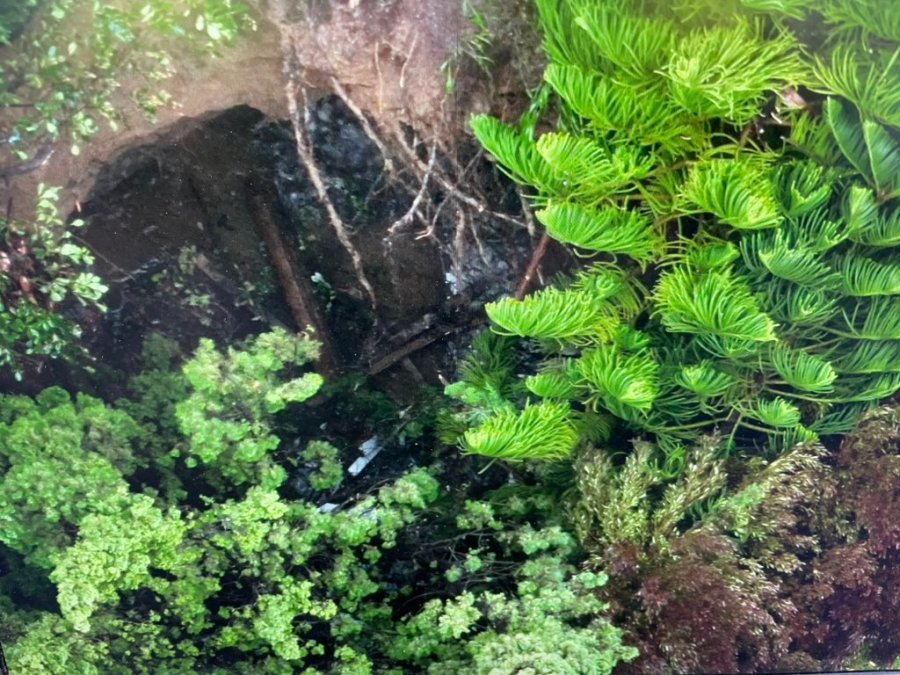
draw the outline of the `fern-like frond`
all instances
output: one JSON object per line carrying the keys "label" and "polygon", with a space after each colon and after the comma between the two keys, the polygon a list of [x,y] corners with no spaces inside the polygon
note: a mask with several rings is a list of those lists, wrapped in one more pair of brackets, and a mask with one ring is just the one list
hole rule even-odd
{"label": "fern-like frond", "polygon": [[799,149],[806,155],[815,161],[830,167],[838,165],[841,161],[842,155],[829,125],[822,116],[814,115],[805,110],[785,113],[791,127],[789,141],[791,145]]}
{"label": "fern-like frond", "polygon": [[847,403],[875,402],[886,399],[894,395],[900,388],[900,373],[883,373],[861,378],[846,378],[841,381],[841,387],[836,391],[840,401]]}
{"label": "fern-like frond", "polygon": [[634,147],[618,146],[612,149],[585,136],[576,136],[565,133],[546,133],[537,141],[536,148],[541,156],[551,168],[555,177],[565,186],[568,194],[586,199],[595,199],[607,197],[624,188],[631,188],[632,181],[644,177],[648,172],[653,160]]}
{"label": "fern-like frond", "polygon": [[568,339],[585,336],[609,335],[620,320],[603,303],[603,297],[583,290],[546,288],[521,300],[506,298],[486,305],[487,314],[497,327],[499,333],[542,339]]}
{"label": "fern-like frond", "polygon": [[784,215],[790,217],[797,217],[818,209],[827,203],[832,193],[831,185],[826,178],[826,169],[819,164],[809,161],[791,163],[779,166],[775,171],[774,178],[775,193],[780,204]]}
{"label": "fern-like frond", "polygon": [[578,394],[579,388],[575,381],[577,374],[569,361],[556,363],[540,372],[525,379],[525,385],[529,391],[542,398],[565,400],[571,400]]}
{"label": "fern-like frond", "polygon": [[569,0],[535,0],[544,37],[543,42],[544,49],[552,62],[568,65],[575,65],[591,71],[602,72],[608,65],[598,51],[594,42],[581,27],[575,23],[576,15]]}
{"label": "fern-like frond", "polygon": [[802,391],[820,393],[832,391],[837,375],[832,365],[824,359],[797,349],[792,349],[782,345],[778,345],[771,350],[770,358],[774,368],[787,384]]}
{"label": "fern-like frond", "polygon": [[756,162],[714,159],[697,163],[692,169],[684,188],[684,194],[687,200],[702,210],[716,215],[721,221],[741,230],[765,229],[777,226],[781,220],[773,186],[768,172]]}
{"label": "fern-like frond", "polygon": [[798,426],[801,420],[801,412],[795,405],[780,397],[768,400],[761,399],[749,405],[739,407],[740,411],[746,416],[756,420],[768,426],[778,428],[788,428]]}
{"label": "fern-like frond", "polygon": [[587,73],[579,67],[550,64],[545,71],[544,79],[577,114],[589,121],[595,130],[620,135],[647,146],[659,145],[675,155],[701,147],[708,142],[707,134],[701,126],[689,120],[683,111],[669,99],[663,85],[639,87],[621,84],[610,78]]}
{"label": "fern-like frond", "polygon": [[734,387],[737,381],[730,375],[715,368],[713,364],[708,361],[703,361],[697,364],[683,367],[676,373],[674,379],[677,384],[703,398],[717,397],[725,395]]}
{"label": "fern-like frond", "polygon": [[818,210],[805,213],[796,218],[789,218],[785,223],[784,231],[785,240],[790,242],[794,246],[818,254],[826,252],[844,242],[848,237],[848,227],[839,219],[831,220],[829,209],[823,208]]}
{"label": "fern-like frond", "polygon": [[841,271],[842,289],[846,295],[857,296],[900,295],[900,265],[879,263],[859,255],[845,255],[842,261]]}
{"label": "fern-like frond", "polygon": [[894,127],[900,126],[900,70],[895,66],[900,53],[900,46],[884,60],[878,55],[868,55],[854,46],[846,43],[839,43],[832,52],[829,64],[820,59],[816,59],[815,74],[819,81],[818,90],[827,93],[841,96],[853,102],[866,117],[873,117]]}
{"label": "fern-like frond", "polygon": [[504,124],[494,117],[482,115],[472,117],[471,126],[476,137],[486,150],[496,157],[504,171],[515,181],[552,193],[560,188],[561,182],[554,174],[553,170],[538,152],[536,143],[531,137]]}
{"label": "fern-like frond", "polygon": [[895,4],[890,0],[830,0],[821,6],[813,5],[816,9],[821,9],[829,21],[837,27],[857,28],[882,39],[894,42],[900,42],[900,15]]}
{"label": "fern-like frond", "polygon": [[872,407],[870,403],[859,403],[855,404],[843,405],[827,413],[811,424],[810,429],[816,433],[822,435],[828,435],[845,434],[853,429],[857,424],[862,414]]}
{"label": "fern-like frond", "polygon": [[730,268],[731,264],[741,255],[737,246],[730,242],[718,241],[701,243],[695,238],[681,241],[682,251],[671,256],[672,262],[681,262],[701,272]]}
{"label": "fern-like frond", "polygon": [[880,124],[871,120],[864,120],[863,125],[863,133],[867,147],[872,179],[875,187],[881,196],[881,201],[900,195],[900,146],[886,129]]}
{"label": "fern-like frond", "polygon": [[[891,210],[884,208],[873,211],[873,217],[865,229],[851,231],[851,238],[856,242],[873,248],[891,248],[900,245],[900,209],[896,208]],[[859,213],[858,221],[862,221],[863,214]]]}
{"label": "fern-like frond", "polygon": [[612,347],[602,347],[585,352],[576,363],[576,367],[591,389],[599,394],[605,406],[615,414],[621,415],[622,407],[630,407],[642,412],[648,411],[657,395],[656,377],[659,365],[650,352],[643,352],[627,355]]}
{"label": "fern-like frond", "polygon": [[779,429],[777,432],[768,434],[768,443],[769,447],[782,452],[787,452],[799,445],[807,445],[819,443],[819,434],[813,430],[801,424],[799,424],[793,427],[784,429]]}
{"label": "fern-like frond", "polygon": [[550,236],[559,241],[593,251],[626,255],[643,264],[651,262],[658,254],[662,246],[661,237],[652,229],[650,221],[635,211],[609,207],[601,210],[589,209],[574,203],[559,203],[551,202],[549,206],[535,214],[539,221],[545,225]]}
{"label": "fern-like frond", "polygon": [[821,261],[820,256],[805,248],[792,248],[781,230],[773,236],[755,236],[747,237],[741,242],[742,251],[746,251],[745,260],[755,256],[759,261],[772,275],[799,285],[826,290],[837,287],[840,282],[839,275],[829,266]]}
{"label": "fern-like frond", "polygon": [[589,443],[599,444],[608,441],[612,433],[614,418],[609,415],[595,412],[591,410],[573,411],[573,420],[577,429],[579,436]]}
{"label": "fern-like frond", "polygon": [[614,264],[600,263],[580,272],[571,286],[573,290],[586,292],[593,297],[604,301],[604,306],[610,307],[624,320],[628,321],[643,310],[647,291],[639,282],[625,273],[621,268]]}
{"label": "fern-like frond", "polygon": [[507,337],[485,330],[477,335],[473,340],[469,352],[459,365],[460,378],[467,384],[481,388],[491,386],[500,391],[505,391],[509,389],[511,383],[516,379],[514,372],[517,362],[514,350],[514,341]]}
{"label": "fern-like frond", "polygon": [[[863,340],[900,340],[900,307],[895,298],[887,296],[879,296],[866,303],[860,303],[852,316],[844,315],[850,332],[850,337]],[[857,324],[861,318],[862,326]]]}
{"label": "fern-like frond", "polygon": [[771,315],[790,330],[799,327],[821,326],[835,315],[839,309],[836,295],[822,290],[802,287],[789,282],[778,282],[771,280],[763,285],[766,296],[765,306]]}
{"label": "fern-like frond", "polygon": [[768,92],[796,83],[804,78],[805,70],[799,58],[798,44],[785,32],[764,39],[760,22],[752,25],[740,21],[731,27],[716,26],[697,30],[677,42],[670,61],[661,71],[669,81],[671,95],[680,105],[699,118],[724,118],[739,126],[745,124],[757,116]]}
{"label": "fern-like frond", "polygon": [[874,225],[878,214],[878,207],[873,192],[869,189],[860,185],[852,185],[845,196],[842,208],[848,236],[853,241],[860,242],[859,236]]}
{"label": "fern-like frond", "polygon": [[664,64],[675,40],[672,22],[629,15],[611,3],[585,3],[575,21],[594,42],[597,52],[612,65],[612,69],[617,79],[626,78],[643,84],[652,73]]}
{"label": "fern-like frond", "polygon": [[656,305],[655,312],[670,331],[681,333],[706,334],[718,337],[744,341],[763,342],[776,340],[774,323],[758,306],[746,283],[734,277],[728,271],[718,271],[700,275],[686,267],[678,266],[662,275],[654,294]]}
{"label": "fern-like frond", "polygon": [[886,341],[861,341],[850,351],[838,358],[835,362],[836,369],[843,374],[855,374],[859,375],[892,372],[896,373],[900,372],[900,341],[894,340]]}
{"label": "fern-like frond", "polygon": [[543,402],[527,406],[520,412],[503,411],[491,417],[477,427],[464,433],[463,446],[466,452],[510,461],[537,460],[553,461],[565,458],[572,452],[578,440],[578,435],[572,420],[568,404],[552,402]]}
{"label": "fern-like frond", "polygon": [[651,344],[651,336],[642,331],[636,330],[625,324],[620,324],[613,333],[613,343],[624,352],[629,353],[635,353],[649,348]]}

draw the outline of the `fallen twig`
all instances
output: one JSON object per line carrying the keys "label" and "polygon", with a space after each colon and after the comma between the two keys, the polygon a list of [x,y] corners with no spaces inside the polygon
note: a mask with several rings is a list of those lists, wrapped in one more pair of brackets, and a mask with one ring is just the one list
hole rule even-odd
{"label": "fallen twig", "polygon": [[[293,36],[288,27],[283,25],[280,28],[287,103],[295,138],[295,143],[298,157],[306,170],[339,240],[351,258],[358,281],[368,295],[373,309],[378,305],[374,290],[365,273],[360,255],[354,245],[342,220],[328,195],[327,189],[316,164],[312,149],[307,137],[307,129],[309,111],[303,86],[297,80],[296,74],[300,67],[299,58]],[[305,115],[302,121],[296,97],[299,93],[303,99]],[[283,17],[285,13],[282,2],[281,8]]]}
{"label": "fallen twig", "polygon": [[524,275],[515,293],[516,300],[522,300],[526,295],[542,261],[546,253],[549,244],[550,238],[548,234],[544,232],[534,252]]}

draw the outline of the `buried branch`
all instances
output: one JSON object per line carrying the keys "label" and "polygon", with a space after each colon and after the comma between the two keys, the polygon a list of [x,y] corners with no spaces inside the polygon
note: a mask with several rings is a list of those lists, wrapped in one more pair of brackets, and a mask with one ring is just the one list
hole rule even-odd
{"label": "buried branch", "polygon": [[247,184],[250,205],[255,226],[270,254],[287,303],[296,324],[301,332],[311,326],[315,333],[314,337],[321,345],[319,363],[321,374],[327,377],[336,375],[340,370],[340,363],[325,321],[320,312],[309,277],[284,244],[278,228],[270,213],[271,204],[267,202],[265,189],[261,189],[265,182],[251,177]]}

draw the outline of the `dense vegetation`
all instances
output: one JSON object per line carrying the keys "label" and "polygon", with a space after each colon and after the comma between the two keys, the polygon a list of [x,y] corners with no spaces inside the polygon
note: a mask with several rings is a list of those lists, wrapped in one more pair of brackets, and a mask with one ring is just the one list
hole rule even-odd
{"label": "dense vegetation", "polygon": [[[301,368],[317,356],[317,346],[305,338],[272,331],[224,354],[205,341],[181,369],[171,369],[177,348],[159,336],[146,343],[147,369],[131,381],[132,396],[111,407],[92,397],[51,387],[34,399],[9,395],[0,399],[0,505],[0,540],[3,544],[2,630],[13,672],[64,673],[312,672],[403,672],[417,664],[438,672],[515,672],[526,665],[540,672],[609,672],[618,659],[636,655],[604,617],[604,603],[594,595],[607,579],[603,573],[577,570],[580,548],[554,511],[552,495],[540,490],[513,492],[490,501],[467,501],[441,489],[439,465],[413,470],[364,496],[340,490],[344,475],[335,446],[314,438],[299,446],[280,443],[279,437],[298,433],[280,413],[316,394],[322,378]],[[434,586],[448,588],[448,594],[428,600]],[[401,621],[392,622],[399,606],[407,609]]]}
{"label": "dense vegetation", "polygon": [[[886,666],[900,655],[900,528],[900,410],[884,402],[900,390],[900,207],[900,12],[882,0],[800,0],[662,3],[536,0],[548,65],[530,110],[513,125],[484,115],[473,120],[475,135],[511,176],[528,190],[547,234],[585,259],[568,277],[521,300],[502,299],[486,307],[494,329],[476,338],[435,418],[418,419],[419,465],[361,490],[346,479],[341,448],[302,419],[329,396],[310,366],[318,354],[316,342],[275,329],[226,348],[205,340],[188,356],[159,334],[146,340],[143,368],[116,402],[51,387],[35,397],[0,395],[0,633],[13,673],[567,673],[822,670],[867,660]],[[86,270],[91,258],[55,213],[52,188],[42,192],[37,227],[3,222],[0,243],[0,367],[37,356],[58,356],[75,335],[55,310],[67,297],[99,305],[104,284]],[[126,25],[148,24],[180,36],[189,27],[217,43],[226,31],[209,28],[214,6],[225,12],[215,26],[238,26],[244,9],[211,0],[181,16],[122,14]],[[0,39],[12,39],[32,14],[28,5],[0,12]],[[33,132],[55,139],[47,115],[70,114],[64,106],[44,112]],[[493,469],[499,481],[465,473],[473,463]],[[473,456],[440,453],[439,437]],[[38,289],[22,287],[23,276],[42,280]]]}

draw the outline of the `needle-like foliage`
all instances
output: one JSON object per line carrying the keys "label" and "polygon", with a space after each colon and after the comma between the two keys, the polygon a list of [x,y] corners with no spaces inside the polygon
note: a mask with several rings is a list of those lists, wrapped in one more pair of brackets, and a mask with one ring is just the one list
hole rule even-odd
{"label": "needle-like foliage", "polygon": [[[744,1],[720,4],[703,12],[706,0],[687,1],[695,13],[673,21],[681,9],[579,0],[538,1],[549,64],[544,74],[563,113],[559,130],[534,138],[487,116],[472,121],[477,137],[514,178],[534,188],[538,219],[551,237],[598,263],[566,286],[543,289],[522,300],[504,299],[486,306],[496,332],[540,341],[549,358],[526,382],[526,392],[555,405],[567,446],[581,410],[614,417],[627,432],[654,436],[674,468],[682,446],[714,430],[727,433],[730,445],[747,451],[767,442],[775,450],[845,428],[866,408],[900,389],[896,363],[900,338],[900,264],[895,253],[900,241],[900,144],[896,130],[900,100],[894,48],[869,49],[864,41],[877,33],[866,18],[840,0],[827,0],[821,9],[803,0]],[[520,419],[521,397],[480,430],[471,451],[512,458],[519,448],[507,434],[525,424],[546,422],[535,411]],[[798,17],[819,11],[829,22],[844,21],[816,57],[805,57],[783,16]],[[832,94],[819,109],[787,102],[798,84]],[[784,142],[758,131],[770,122],[785,125]],[[781,117],[766,118],[766,100],[773,101]],[[544,438],[529,425],[529,435]]]}

